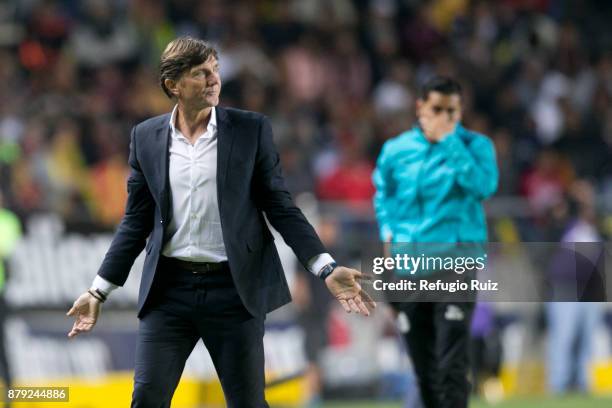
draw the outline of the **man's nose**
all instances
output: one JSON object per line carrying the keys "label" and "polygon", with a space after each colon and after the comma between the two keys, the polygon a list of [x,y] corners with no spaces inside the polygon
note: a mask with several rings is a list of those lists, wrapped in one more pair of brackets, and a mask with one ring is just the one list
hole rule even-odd
{"label": "man's nose", "polygon": [[215,85],[219,83],[219,79],[217,75],[212,75],[207,78],[207,85],[211,86]]}

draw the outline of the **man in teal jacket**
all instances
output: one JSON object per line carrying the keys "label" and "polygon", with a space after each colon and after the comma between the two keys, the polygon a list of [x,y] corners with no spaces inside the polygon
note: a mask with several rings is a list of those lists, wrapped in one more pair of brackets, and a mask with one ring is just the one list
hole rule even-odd
{"label": "man in teal jacket", "polygon": [[[382,149],[373,177],[376,190],[374,205],[380,228],[381,239],[386,242],[415,244],[434,243],[484,243],[487,239],[486,219],[481,202],[497,190],[498,174],[494,146],[487,137],[464,128],[460,123],[462,113],[460,85],[451,78],[435,77],[425,84],[417,101],[418,125],[386,142]],[[395,304],[408,317],[409,327],[405,337],[417,374],[422,401],[427,408],[449,407],[456,408],[467,407],[470,387],[467,377],[469,328],[474,303],[462,302],[415,302]]]}

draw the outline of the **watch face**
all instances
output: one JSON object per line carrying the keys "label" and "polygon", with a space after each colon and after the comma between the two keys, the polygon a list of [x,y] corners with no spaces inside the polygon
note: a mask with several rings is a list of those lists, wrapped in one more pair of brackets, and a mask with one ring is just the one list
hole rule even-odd
{"label": "watch face", "polygon": [[336,267],[337,267],[337,263],[335,262],[331,262],[322,268],[319,275],[320,278],[324,279],[331,274]]}

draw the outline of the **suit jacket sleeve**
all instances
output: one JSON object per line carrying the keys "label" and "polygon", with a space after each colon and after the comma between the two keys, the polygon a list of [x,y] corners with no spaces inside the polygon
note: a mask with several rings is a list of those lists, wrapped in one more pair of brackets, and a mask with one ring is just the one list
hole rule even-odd
{"label": "suit jacket sleeve", "polygon": [[304,267],[308,269],[308,261],[315,256],[327,252],[313,228],[307,220],[300,209],[295,206],[290,194],[286,188],[282,173],[279,156],[273,141],[272,129],[267,117],[262,117],[260,127],[253,182],[255,201],[258,208],[264,211],[271,224],[281,235],[285,241],[292,249]]}
{"label": "suit jacket sleeve", "polygon": [[101,277],[118,286],[123,286],[136,258],[144,248],[146,240],[152,229],[155,203],[139,164],[137,156],[136,141],[136,126],[132,130],[131,135],[129,159],[130,172],[127,182],[128,195],[125,212],[115,234],[111,245],[98,272]]}

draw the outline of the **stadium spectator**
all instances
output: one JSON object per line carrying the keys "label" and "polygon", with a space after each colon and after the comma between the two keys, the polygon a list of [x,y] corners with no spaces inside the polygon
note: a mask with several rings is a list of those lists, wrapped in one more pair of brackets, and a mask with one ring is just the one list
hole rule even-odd
{"label": "stadium spectator", "polygon": [[547,370],[549,391],[554,394],[563,394],[574,390],[583,393],[589,392],[592,384],[591,365],[593,357],[595,337],[602,322],[602,306],[596,301],[606,299],[601,290],[603,247],[600,243],[601,236],[595,223],[595,206],[593,189],[589,182],[581,179],[572,184],[566,203],[565,229],[560,238],[562,245],[550,262],[551,290],[551,302],[546,304],[546,311],[548,326]]}

